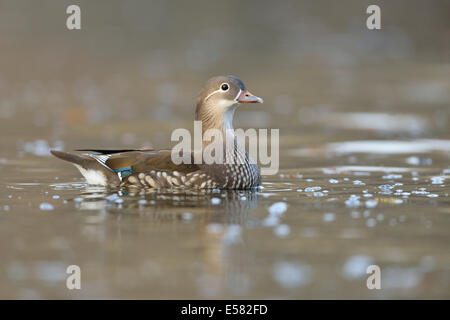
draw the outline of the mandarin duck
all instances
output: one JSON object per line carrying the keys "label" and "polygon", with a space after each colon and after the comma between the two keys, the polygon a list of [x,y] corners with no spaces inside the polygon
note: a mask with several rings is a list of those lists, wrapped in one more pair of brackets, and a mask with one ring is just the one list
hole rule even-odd
{"label": "mandarin duck", "polygon": [[[209,141],[202,138],[202,150],[211,147],[212,143],[221,142],[223,147],[223,157],[227,160],[221,163],[194,162],[194,152],[186,157],[193,161],[180,163],[172,161],[172,150],[139,149],[135,150],[105,150],[83,149],[76,150],[90,152],[81,155],[54,150],[50,150],[54,156],[70,162],[76,166],[89,184],[111,187],[164,188],[221,189],[248,189],[259,186],[261,182],[261,177],[259,168],[242,145],[235,136],[232,124],[234,113],[240,103],[263,103],[262,99],[250,93],[240,79],[234,76],[217,76],[208,80],[198,95],[195,116],[195,121],[201,121],[203,138],[208,129],[214,129],[221,133],[220,140]],[[225,139],[230,139],[233,143],[225,143]]]}

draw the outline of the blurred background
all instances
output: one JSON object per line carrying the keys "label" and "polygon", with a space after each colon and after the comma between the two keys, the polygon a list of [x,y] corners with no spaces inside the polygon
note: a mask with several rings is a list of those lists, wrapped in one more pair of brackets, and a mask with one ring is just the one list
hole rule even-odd
{"label": "blurred background", "polygon": [[[450,231],[448,187],[450,146],[450,1],[380,1],[376,0],[306,1],[131,1],[0,0],[0,16],[0,234],[5,241],[0,241],[0,298],[450,298],[449,249]],[[87,187],[75,168],[49,156],[49,149],[169,147],[172,129],[192,127],[197,92],[209,77],[221,74],[240,76],[251,92],[265,99],[262,105],[242,106],[235,115],[235,127],[280,128],[280,174],[264,178],[264,190],[256,194],[228,193],[213,195],[150,194],[142,198]],[[365,288],[365,266],[375,263],[386,271],[382,291]],[[68,264],[80,264],[83,276],[82,291],[69,291],[64,287],[65,269]],[[366,29],[366,8],[372,3],[381,6],[381,30]],[[73,3],[81,7],[81,30],[66,29],[66,8]]]}
{"label": "blurred background", "polygon": [[[242,78],[250,90],[263,97],[267,103],[252,109],[242,108],[236,119],[236,126],[285,128],[284,134],[302,135],[307,143],[315,139],[317,127],[331,131],[345,127],[340,116],[342,111],[401,113],[414,111],[426,113],[432,123],[414,118],[403,118],[403,127],[390,128],[398,135],[426,136],[447,135],[449,107],[450,5],[448,1],[284,1],[276,3],[270,1],[222,2],[200,1],[4,1],[0,5],[0,44],[2,53],[0,61],[0,112],[3,152],[15,147],[10,136],[19,136],[26,140],[42,137],[50,145],[64,142],[67,148],[81,147],[154,145],[164,148],[168,143],[168,135],[174,128],[191,126],[196,94],[209,77],[220,74],[233,74]],[[366,7],[373,2],[381,7],[382,30],[366,29]],[[70,31],[66,27],[66,7],[77,3],[81,8],[82,29]],[[330,132],[329,138],[335,139],[337,132]]]}

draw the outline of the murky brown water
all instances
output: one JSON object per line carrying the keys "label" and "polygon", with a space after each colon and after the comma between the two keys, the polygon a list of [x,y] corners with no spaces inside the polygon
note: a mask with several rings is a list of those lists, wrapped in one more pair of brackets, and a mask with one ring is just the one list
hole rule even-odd
{"label": "murky brown water", "polygon": [[[183,21],[196,15],[188,10],[172,17],[178,24],[167,29],[168,35],[163,41],[152,31],[164,26],[165,21],[156,26],[133,25],[124,30],[122,22],[102,30],[108,19],[86,24],[86,31],[75,36],[62,30],[57,42],[47,34],[53,27],[36,24],[36,44],[23,29],[12,27],[22,11],[10,4],[0,13],[4,51],[0,64],[0,236],[0,298],[327,298],[450,298],[450,127],[450,66],[446,55],[413,57],[412,43],[423,44],[422,29],[413,29],[409,35],[398,30],[378,34],[375,40],[352,24],[347,31],[325,30],[306,18],[305,27],[292,20],[280,25],[277,21],[294,11],[289,6],[258,11],[265,26],[244,19],[234,22],[247,31],[248,45],[235,40],[239,32],[219,18],[216,27],[203,34],[201,19],[187,29]],[[161,191],[135,195],[87,186],[74,167],[48,155],[49,148],[128,148],[145,146],[168,147],[172,129],[191,126],[196,92],[210,75],[234,73],[243,79],[251,91],[265,99],[264,105],[237,110],[235,127],[280,128],[280,172],[263,178],[263,188],[254,191],[188,192]],[[75,264],[82,268],[81,290],[66,289],[66,267]],[[366,269],[370,264],[381,267],[381,290],[368,290]],[[124,22],[139,14],[141,10],[122,7]],[[376,42],[374,56],[362,49]],[[304,15],[321,12],[305,6]],[[274,36],[273,48],[265,42],[266,36]],[[338,32],[344,45],[332,42]],[[183,38],[175,32],[184,26]],[[236,50],[223,54],[228,45]],[[242,15],[249,11],[229,10]],[[115,1],[111,13],[119,10]],[[441,31],[438,17],[435,29]]]}

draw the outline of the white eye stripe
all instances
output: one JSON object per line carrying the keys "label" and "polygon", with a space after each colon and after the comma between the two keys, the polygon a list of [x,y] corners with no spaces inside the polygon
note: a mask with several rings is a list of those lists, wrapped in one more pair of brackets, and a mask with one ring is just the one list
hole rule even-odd
{"label": "white eye stripe", "polygon": [[234,100],[237,101],[238,101],[238,97],[239,97],[242,91],[240,88],[239,91]]}
{"label": "white eye stripe", "polygon": [[[205,101],[206,101],[213,95],[219,92],[224,92],[223,90],[219,89],[220,90],[216,90],[209,94],[204,100]],[[243,90],[239,89],[238,93],[234,99],[236,102],[238,98],[242,92],[242,91]]]}
{"label": "white eye stripe", "polygon": [[219,92],[224,92],[220,89],[218,90],[216,90],[209,94],[205,99],[205,102],[207,100],[213,95]]}

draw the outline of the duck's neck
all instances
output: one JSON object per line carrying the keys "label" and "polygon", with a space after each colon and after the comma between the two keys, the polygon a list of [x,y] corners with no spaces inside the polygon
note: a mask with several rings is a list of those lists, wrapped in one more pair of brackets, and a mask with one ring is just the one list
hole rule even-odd
{"label": "duck's neck", "polygon": [[[232,134],[234,136],[233,128],[233,124],[232,124],[235,111],[238,104],[228,107],[223,111],[218,108],[201,108],[197,110],[195,119],[202,122],[202,138],[204,138],[206,133],[209,129],[220,130],[222,134],[222,138],[225,139]],[[212,142],[210,141],[203,141],[203,147]]]}
{"label": "duck's neck", "polygon": [[[197,109],[196,116],[196,120],[201,121],[202,123],[202,150],[207,151],[211,151],[211,149],[219,148],[223,148],[224,163],[239,164],[243,164],[248,165],[254,163],[245,150],[245,146],[240,144],[238,139],[234,132],[232,123],[235,111],[238,105],[238,103],[229,107],[223,112],[214,112],[214,109],[210,108],[206,109]],[[216,142],[223,143],[219,145],[215,145]],[[222,139],[222,141],[217,141],[216,138]],[[215,136],[220,132],[220,137]],[[208,132],[209,129],[213,129],[212,131]]]}

